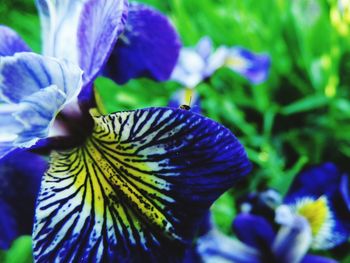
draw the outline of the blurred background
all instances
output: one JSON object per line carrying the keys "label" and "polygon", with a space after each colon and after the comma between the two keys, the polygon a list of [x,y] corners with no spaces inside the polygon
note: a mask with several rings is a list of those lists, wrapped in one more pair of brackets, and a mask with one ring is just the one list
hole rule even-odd
{"label": "blurred background", "polygon": [[[241,46],[255,52],[267,53],[271,58],[271,68],[268,80],[262,84],[252,85],[244,78],[225,68],[218,70],[209,81],[200,84],[196,89],[200,93],[203,114],[227,126],[240,140],[245,147],[254,167],[250,175],[235,188],[222,196],[213,206],[214,217],[220,229],[226,233],[231,235],[231,223],[236,212],[235,200],[245,193],[271,187],[285,193],[296,174],[306,167],[328,161],[332,161],[345,171],[350,172],[350,60],[350,6],[347,1],[325,0],[266,0],[262,1],[250,0],[239,1],[229,0],[142,0],[146,3],[160,10],[169,17],[179,32],[184,46],[194,46],[202,36],[210,36],[216,46]],[[99,78],[96,85],[106,108],[109,112],[153,106],[166,106],[173,93],[183,87],[175,82],[158,83],[146,79],[134,80],[122,86],[118,86],[108,79]],[[0,23],[11,27],[17,31],[35,51],[40,52],[40,24],[33,0],[0,0]],[[16,241],[8,252],[0,254],[0,262],[31,262],[30,237],[23,237]],[[350,262],[350,257],[344,252],[338,254],[333,252],[333,256],[344,262]]]}

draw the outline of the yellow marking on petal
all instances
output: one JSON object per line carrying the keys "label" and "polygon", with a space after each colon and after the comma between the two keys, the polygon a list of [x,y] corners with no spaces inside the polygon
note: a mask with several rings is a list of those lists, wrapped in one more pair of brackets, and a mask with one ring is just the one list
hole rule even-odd
{"label": "yellow marking on petal", "polygon": [[316,236],[330,217],[330,212],[329,208],[327,204],[327,200],[325,197],[321,197],[313,201],[312,199],[306,200],[298,205],[297,204],[296,211],[299,215],[301,215],[307,219],[310,225],[313,237],[314,236]]}
{"label": "yellow marking on petal", "polygon": [[243,69],[247,67],[247,61],[240,57],[236,55],[237,56],[229,56],[225,61],[225,65],[229,67],[241,69]]}

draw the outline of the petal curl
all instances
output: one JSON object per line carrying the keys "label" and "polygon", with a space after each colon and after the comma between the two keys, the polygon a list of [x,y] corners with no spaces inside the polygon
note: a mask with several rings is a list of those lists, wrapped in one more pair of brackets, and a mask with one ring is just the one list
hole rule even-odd
{"label": "petal curl", "polygon": [[118,41],[115,47],[104,71],[104,74],[112,79],[119,84],[123,84],[133,78],[144,77],[148,77],[160,81],[164,81],[168,79],[177,61],[181,44],[177,33],[166,16],[162,14],[158,11],[142,4],[130,4],[127,22],[125,30],[122,36]]}
{"label": "petal curl", "polygon": [[24,41],[15,31],[10,28],[3,25],[0,25],[0,56],[9,56],[13,55],[18,52],[28,52],[32,51],[30,49]]}
{"label": "petal curl", "polygon": [[93,133],[83,146],[64,152],[55,152],[51,158],[51,166],[43,181],[36,209],[36,218],[33,235],[35,260],[41,262],[50,259],[73,261],[77,259],[108,262],[118,261],[147,262],[174,260],[182,256],[183,251],[182,247],[192,239],[199,224],[215,199],[234,184],[236,180],[249,171],[250,165],[242,146],[229,130],[205,117],[184,110],[165,108],[150,108],[127,112],[120,112],[105,116],[101,116],[93,111],[95,126]]}
{"label": "petal curl", "polygon": [[29,147],[36,143],[38,140],[46,137],[57,113],[62,109],[64,105],[70,102],[76,98],[81,88],[81,79],[82,73],[80,69],[66,62],[51,58],[47,58],[33,53],[17,53],[11,57],[0,57],[0,98],[7,103],[0,106],[0,157],[1,157],[16,147]]}
{"label": "petal curl", "polygon": [[43,53],[50,56],[67,59],[79,65],[84,70],[84,84],[89,85],[99,73],[106,62],[116,42],[118,37],[123,30],[127,12],[127,0],[75,0],[77,1],[63,0],[59,1],[53,0],[35,0],[40,14],[43,34],[42,36],[43,42]]}
{"label": "petal curl", "polygon": [[34,215],[34,208],[36,197],[38,193],[41,179],[48,166],[46,161],[40,156],[21,150],[15,150],[4,158],[0,160],[0,227],[2,231],[0,231],[0,249],[5,249],[9,248],[13,240],[20,235],[31,235]]}

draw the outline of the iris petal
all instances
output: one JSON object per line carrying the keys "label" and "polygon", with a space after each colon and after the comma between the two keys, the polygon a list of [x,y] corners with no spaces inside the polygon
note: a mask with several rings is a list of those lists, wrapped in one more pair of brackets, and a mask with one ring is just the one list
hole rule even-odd
{"label": "iris petal", "polygon": [[0,236],[0,249],[6,249],[10,247],[12,241],[20,235],[27,235],[32,232],[32,228],[34,213],[34,207],[36,196],[39,191],[40,182],[43,175],[47,168],[47,163],[43,158],[34,154],[21,150],[15,150],[4,158],[0,160]]}
{"label": "iris petal", "polygon": [[11,28],[1,25],[0,26],[0,56],[10,56],[18,52],[30,52],[30,49],[20,36],[13,30]]}
{"label": "iris petal", "polygon": [[267,255],[269,253],[270,247],[275,237],[275,233],[270,223],[261,216],[257,216],[243,213],[236,216],[236,217],[233,223],[233,228],[238,238],[243,242],[262,251],[266,251]]}
{"label": "iris petal", "polygon": [[275,259],[280,262],[298,263],[306,254],[311,244],[311,230],[309,225],[306,219],[300,216],[292,215],[287,207],[281,206],[277,211],[277,217],[276,221],[282,225],[272,245],[272,249],[274,254]]}
{"label": "iris petal", "polygon": [[34,232],[34,254],[37,261],[41,262],[50,259],[74,261],[76,259],[91,260],[101,262],[118,261],[150,262],[160,258],[164,261],[182,256],[181,250],[174,254],[169,251],[187,244],[193,237],[200,222],[214,200],[251,168],[243,148],[235,137],[224,127],[202,116],[178,109],[162,108],[145,109],[102,116],[93,111],[95,126],[93,133],[83,146],[64,152],[55,152],[51,158],[51,166],[43,181],[37,204]]}
{"label": "iris petal", "polygon": [[197,252],[201,258],[200,262],[207,263],[214,263],[212,262],[225,263],[231,262],[238,263],[258,263],[263,262],[259,251],[240,242],[234,239],[229,237],[222,234],[216,230],[212,230],[205,235],[199,238],[197,242]]}
{"label": "iris petal", "polygon": [[40,14],[42,27],[43,53],[50,56],[68,59],[80,66],[84,72],[84,83],[87,85],[99,74],[115,44],[120,33],[122,32],[126,18],[127,8],[127,0],[104,0],[100,1],[94,0],[84,0],[76,1],[64,0],[60,1],[50,0],[35,0]]}
{"label": "iris petal", "polygon": [[270,65],[270,60],[269,56],[261,54],[255,54],[251,52],[246,49],[238,47],[228,49],[228,54],[226,60],[226,66],[227,66],[234,71],[237,72],[245,77],[254,84],[258,84],[263,82],[267,79],[269,71]]}
{"label": "iris petal", "polygon": [[114,80],[119,84],[123,84],[132,78],[143,77],[149,77],[158,81],[164,81],[168,79],[177,61],[181,44],[178,35],[166,16],[151,8],[141,4],[130,4],[126,28],[122,36],[118,41],[116,45],[105,69],[104,74]]}
{"label": "iris petal", "polygon": [[[301,173],[296,177],[285,198],[284,203],[289,205],[290,207],[299,208],[306,207],[308,216],[313,218],[309,220],[313,228],[316,228],[314,222],[321,224],[317,229],[321,230],[314,234],[313,247],[319,249],[328,249],[338,245],[346,241],[350,233],[349,215],[343,212],[347,210],[346,204],[343,198],[341,189],[343,173],[332,163],[327,163],[308,169]],[[326,201],[320,208],[323,198]],[[327,215],[324,215],[324,210],[327,211]],[[323,222],[317,222],[321,220]]]}
{"label": "iris petal", "polygon": [[0,157],[1,157],[16,147],[29,147],[36,143],[39,139],[45,138],[49,133],[49,129],[57,113],[62,109],[64,105],[76,98],[81,88],[81,79],[82,71],[77,67],[73,66],[65,61],[60,61],[52,58],[48,58],[32,53],[17,53],[11,57],[0,57],[0,98],[8,103],[0,105],[0,125],[1,129],[0,138]]}

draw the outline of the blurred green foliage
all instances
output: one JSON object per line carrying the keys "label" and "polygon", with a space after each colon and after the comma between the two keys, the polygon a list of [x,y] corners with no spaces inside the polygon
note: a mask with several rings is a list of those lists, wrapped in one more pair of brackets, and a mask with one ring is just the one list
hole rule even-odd
{"label": "blurred green foliage", "polygon": [[[337,0],[267,0],[263,1],[249,0],[240,1],[226,0],[139,0],[157,8],[168,15],[178,30],[185,46],[194,45],[202,36],[209,35],[216,45],[239,45],[257,52],[263,52],[271,55],[272,67],[268,81],[260,85],[250,85],[246,80],[227,69],[220,69],[208,82],[200,84],[197,89],[201,96],[204,115],[216,120],[228,127],[237,135],[246,148],[254,168],[248,178],[229,193],[224,195],[213,207],[215,218],[225,232],[230,232],[230,225],[235,213],[234,198],[242,193],[268,187],[274,187],[285,193],[296,174],[307,165],[318,164],[327,161],[333,161],[345,170],[350,171],[350,122],[350,31],[350,11],[340,11]],[[144,79],[131,81],[123,86],[118,86],[108,79],[99,78],[95,84],[108,112],[154,106],[165,106],[174,91],[181,88],[177,83],[158,83]],[[0,23],[15,28],[35,51],[40,51],[40,27],[33,0],[2,0],[0,7]]]}

